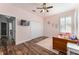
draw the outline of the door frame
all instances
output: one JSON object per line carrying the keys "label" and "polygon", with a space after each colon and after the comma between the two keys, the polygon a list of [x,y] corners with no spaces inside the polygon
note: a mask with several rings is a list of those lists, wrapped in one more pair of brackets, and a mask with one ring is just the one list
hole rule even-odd
{"label": "door frame", "polygon": [[[15,20],[16,20],[16,17],[13,17],[13,16],[2,15],[2,14],[0,14],[0,18],[2,17],[3,18],[2,20],[0,20],[0,38],[1,38],[1,22],[4,22],[7,23],[7,34],[9,39],[9,22],[13,21],[12,25],[13,25],[12,28],[13,28],[13,31],[14,32],[13,35],[14,35],[13,38],[16,41],[16,23]],[[3,20],[3,19],[5,19]]]}

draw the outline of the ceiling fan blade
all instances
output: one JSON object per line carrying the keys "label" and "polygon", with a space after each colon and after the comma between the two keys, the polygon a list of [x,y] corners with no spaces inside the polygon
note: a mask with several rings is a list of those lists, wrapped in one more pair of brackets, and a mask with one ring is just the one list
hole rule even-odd
{"label": "ceiling fan blade", "polygon": [[44,9],[42,8],[36,8],[39,9]]}
{"label": "ceiling fan blade", "polygon": [[41,10],[40,13],[44,11],[42,10]]}
{"label": "ceiling fan blade", "polygon": [[53,8],[53,6],[48,6],[50,7],[46,7],[48,8],[46,9]]}
{"label": "ceiling fan blade", "polygon": [[34,12],[36,12],[36,10],[31,10]]}
{"label": "ceiling fan blade", "polygon": [[49,12],[49,10],[45,10],[48,12]]}

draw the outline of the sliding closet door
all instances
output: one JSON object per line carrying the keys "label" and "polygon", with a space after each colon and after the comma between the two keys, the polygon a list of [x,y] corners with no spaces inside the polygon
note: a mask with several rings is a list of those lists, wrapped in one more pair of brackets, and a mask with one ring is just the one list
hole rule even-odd
{"label": "sliding closet door", "polygon": [[38,22],[31,21],[30,23],[31,31],[31,39],[32,39],[42,36],[42,24]]}

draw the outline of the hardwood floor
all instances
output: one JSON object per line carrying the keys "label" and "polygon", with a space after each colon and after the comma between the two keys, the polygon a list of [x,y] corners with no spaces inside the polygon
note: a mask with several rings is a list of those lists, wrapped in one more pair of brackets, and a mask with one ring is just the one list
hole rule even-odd
{"label": "hardwood floor", "polygon": [[[47,37],[38,37],[40,38],[36,38],[32,40],[18,45],[14,46],[8,47],[8,50],[7,55],[57,55],[51,51],[49,51],[49,50],[42,47],[34,43],[36,43],[40,41],[45,39]],[[3,50],[3,52],[4,52],[4,51]]]}
{"label": "hardwood floor", "polygon": [[41,37],[40,37],[33,39],[27,42],[36,43],[49,37],[43,36]]}

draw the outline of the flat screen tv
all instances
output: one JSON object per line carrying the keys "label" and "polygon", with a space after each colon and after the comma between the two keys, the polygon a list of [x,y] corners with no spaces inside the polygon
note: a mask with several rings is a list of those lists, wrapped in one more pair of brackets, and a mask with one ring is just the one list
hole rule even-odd
{"label": "flat screen tv", "polygon": [[21,25],[24,26],[29,26],[30,25],[30,21],[22,20],[21,21]]}

